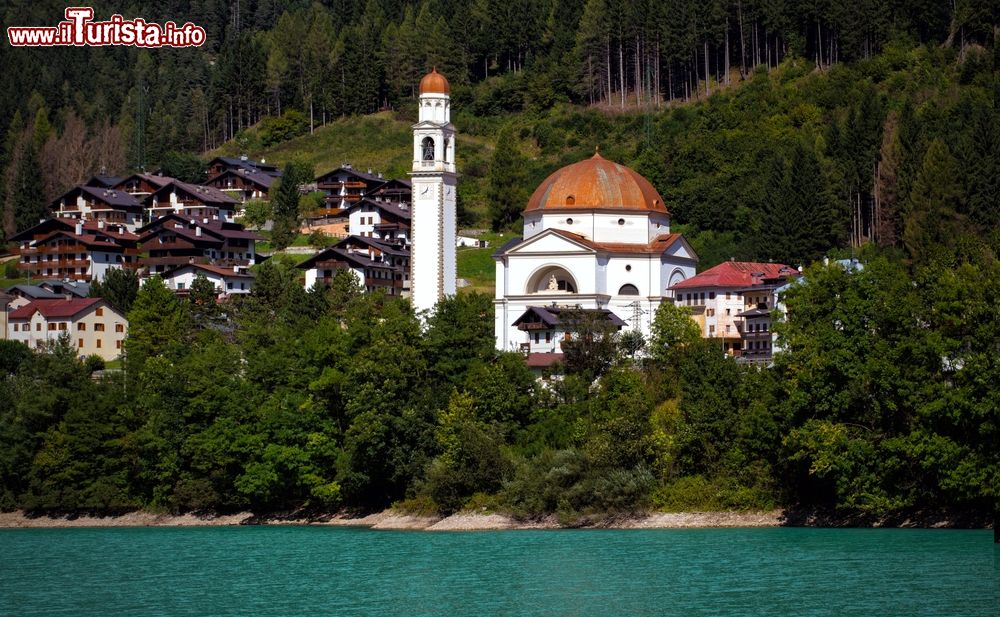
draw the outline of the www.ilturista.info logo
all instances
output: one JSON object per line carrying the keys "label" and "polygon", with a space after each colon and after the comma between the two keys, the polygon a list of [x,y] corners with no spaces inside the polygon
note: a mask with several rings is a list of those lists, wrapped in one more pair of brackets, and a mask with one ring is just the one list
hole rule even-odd
{"label": "www.ilturista.info logo", "polygon": [[54,27],[7,27],[8,40],[12,46],[96,46],[119,45],[145,47],[192,47],[204,45],[206,37],[204,29],[189,22],[180,27],[171,21],[162,24],[150,23],[141,18],[127,20],[118,14],[112,15],[109,21],[93,21],[94,10],[90,7],[71,7],[65,9],[65,20]]}

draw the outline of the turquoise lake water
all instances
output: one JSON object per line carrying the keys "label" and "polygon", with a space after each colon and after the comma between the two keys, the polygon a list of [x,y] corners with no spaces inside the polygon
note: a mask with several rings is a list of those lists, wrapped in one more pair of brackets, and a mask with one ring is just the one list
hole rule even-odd
{"label": "turquoise lake water", "polygon": [[0,530],[0,615],[499,615],[522,616],[714,615],[1000,615],[1000,547],[993,544],[991,531],[774,529],[512,531],[453,533],[401,532],[319,527],[225,527],[217,528],[50,529]]}

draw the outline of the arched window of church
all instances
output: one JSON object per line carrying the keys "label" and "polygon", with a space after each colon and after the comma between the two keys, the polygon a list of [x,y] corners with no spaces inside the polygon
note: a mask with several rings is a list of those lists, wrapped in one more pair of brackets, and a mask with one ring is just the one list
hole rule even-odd
{"label": "arched window of church", "polygon": [[573,277],[566,270],[556,267],[545,269],[535,274],[529,282],[526,290],[528,294],[541,293],[556,293],[561,292],[572,293],[576,293],[577,289]]}
{"label": "arched window of church", "polygon": [[618,294],[619,295],[636,296],[640,294],[636,286],[631,284],[625,284],[619,289]]}
{"label": "arched window of church", "polygon": [[434,140],[430,137],[426,137],[421,141],[422,147],[422,160],[427,161],[433,161],[435,157],[435,153]]}

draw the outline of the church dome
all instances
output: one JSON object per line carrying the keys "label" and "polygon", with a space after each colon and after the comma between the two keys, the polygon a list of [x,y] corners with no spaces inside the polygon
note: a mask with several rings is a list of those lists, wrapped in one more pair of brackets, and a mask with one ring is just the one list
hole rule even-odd
{"label": "church dome", "polygon": [[542,182],[533,193],[524,212],[563,210],[605,210],[668,213],[663,199],[648,180],[630,168],[605,159],[596,152],[593,157],[564,167],[553,173]]}
{"label": "church dome", "polygon": [[422,78],[419,85],[419,92],[421,95],[426,94],[450,94],[450,86],[448,80],[442,75],[436,71],[436,67],[434,67],[431,73],[429,73]]}

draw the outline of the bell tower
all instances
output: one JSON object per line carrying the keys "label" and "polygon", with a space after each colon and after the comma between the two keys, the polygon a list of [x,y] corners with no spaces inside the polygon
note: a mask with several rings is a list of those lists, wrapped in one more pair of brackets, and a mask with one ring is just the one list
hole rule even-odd
{"label": "bell tower", "polygon": [[454,127],[450,122],[450,87],[448,81],[434,69],[420,80],[418,122],[413,127],[413,162],[411,175],[412,197],[410,275],[411,300],[416,312],[431,310],[442,297],[456,294],[456,200],[457,178],[455,163]]}

